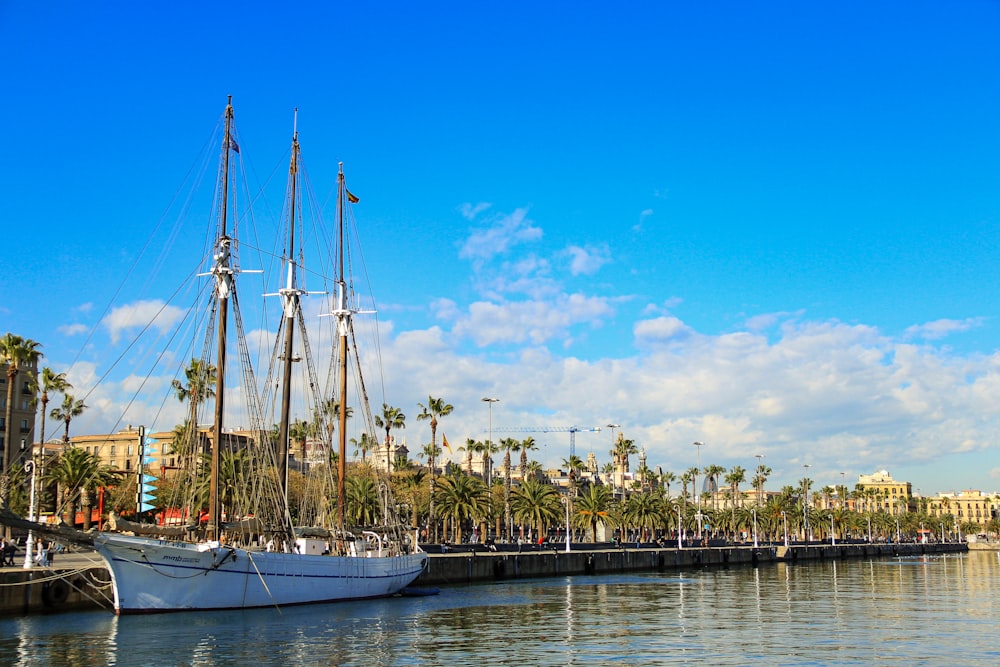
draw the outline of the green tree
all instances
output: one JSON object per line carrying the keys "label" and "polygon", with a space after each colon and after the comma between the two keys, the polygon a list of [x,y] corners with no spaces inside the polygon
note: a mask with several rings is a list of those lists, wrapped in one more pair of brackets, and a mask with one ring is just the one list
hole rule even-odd
{"label": "green tree", "polygon": [[41,371],[37,387],[40,392],[41,415],[40,426],[40,436],[39,441],[44,447],[45,439],[45,429],[47,417],[47,407],[50,400],[49,392],[56,393],[63,393],[72,388],[66,377],[66,373],[56,373],[49,367],[44,367]]}
{"label": "green tree", "polygon": [[406,416],[399,408],[393,407],[383,402],[381,415],[375,415],[374,419],[376,426],[385,430],[386,434],[385,444],[386,448],[386,465],[387,473],[391,474],[392,470],[391,451],[392,450],[390,434],[391,430],[400,430],[405,429],[405,422]]}
{"label": "green tree", "polygon": [[63,440],[64,447],[68,447],[70,442],[69,436],[70,422],[76,417],[80,416],[87,407],[82,400],[78,400],[73,396],[69,394],[64,394],[62,403],[60,407],[54,408],[50,414],[50,418],[59,421],[63,421],[65,428]]}
{"label": "green tree", "polygon": [[648,541],[654,529],[667,525],[667,516],[664,511],[662,494],[654,492],[644,491],[639,493],[633,493],[626,499],[623,511],[623,516],[629,527],[637,530],[640,536],[639,540]]}
{"label": "green tree", "polygon": [[608,486],[591,484],[587,486],[581,494],[576,499],[574,504],[575,514],[590,530],[592,543],[597,541],[597,526],[601,523],[608,525],[611,518],[611,507],[613,500],[613,494]]}
{"label": "green tree", "polygon": [[522,480],[526,479],[529,457],[529,452],[538,450],[537,444],[533,437],[529,436],[511,448],[515,452],[520,452],[519,473]]}
{"label": "green tree", "polygon": [[[193,357],[184,372],[186,382],[182,383],[179,379],[174,379],[171,385],[179,401],[188,403],[189,409],[188,425],[191,430],[189,442],[193,445],[197,431],[198,417],[198,409],[201,404],[215,395],[215,391],[217,374],[215,366]],[[184,454],[191,457],[193,449]]]}
{"label": "green tree", "polygon": [[436,457],[441,453],[436,444],[436,433],[440,418],[451,414],[454,409],[452,405],[447,403],[441,398],[436,398],[429,395],[427,404],[417,403],[421,410],[417,417],[418,421],[428,420],[431,430],[431,442],[429,447],[425,447],[422,453],[427,456],[430,475],[429,484],[430,499],[429,512],[429,519],[434,535],[434,539],[437,540],[437,523],[435,515],[434,498],[436,475]]}
{"label": "green tree", "polygon": [[89,530],[91,522],[91,494],[95,489],[115,484],[121,478],[111,467],[102,463],[100,457],[77,447],[71,447],[61,453],[47,471],[45,479],[58,485],[60,498],[59,505],[64,514],[64,519],[68,524],[73,525],[77,497],[83,513],[84,530]]}
{"label": "green tree", "polygon": [[734,466],[726,476],[725,481],[730,487],[730,507],[734,508],[737,507],[737,499],[739,496],[739,485],[743,483],[746,479],[745,475],[746,473],[745,469],[740,466]]}
{"label": "green tree", "polygon": [[562,513],[562,507],[558,491],[550,484],[533,479],[525,479],[520,486],[512,491],[511,503],[513,515],[518,522],[534,526],[540,536],[546,536],[546,527],[560,521]]}
{"label": "green tree", "polygon": [[346,490],[347,504],[346,514],[349,520],[358,526],[375,525],[381,517],[377,483],[374,478],[365,475],[348,477]]}
{"label": "green tree", "polygon": [[298,444],[301,458],[300,463],[300,469],[304,474],[307,469],[306,457],[307,445],[309,439],[315,435],[316,431],[316,423],[304,420],[294,420],[289,427],[289,439],[293,442]]}
{"label": "green tree", "polygon": [[489,494],[487,488],[479,478],[461,472],[457,474],[447,476],[440,480],[435,492],[435,502],[442,516],[450,520],[456,543],[461,543],[464,523],[477,521],[487,515],[489,499]]}
{"label": "green tree", "polygon": [[718,508],[719,487],[718,480],[721,475],[726,472],[724,467],[713,464],[705,467],[703,472],[707,478],[712,480],[713,491],[711,495],[713,511]]}

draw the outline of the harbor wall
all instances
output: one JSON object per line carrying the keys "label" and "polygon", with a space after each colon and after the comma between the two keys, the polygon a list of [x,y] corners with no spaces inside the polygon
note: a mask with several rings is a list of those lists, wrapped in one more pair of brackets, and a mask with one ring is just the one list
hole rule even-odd
{"label": "harbor wall", "polygon": [[0,569],[0,615],[23,615],[41,613],[52,613],[103,607],[109,609],[113,607],[111,603],[110,573],[104,565],[90,565],[69,569],[57,569],[35,568],[28,570],[10,566]]}
{"label": "harbor wall", "polygon": [[[575,544],[568,553],[562,547],[517,551],[485,551],[482,546],[443,553],[431,553],[427,570],[413,583],[413,587],[442,586],[513,579],[667,571],[681,569],[818,560],[860,558],[874,559],[965,552],[969,547],[963,543],[949,544],[876,544],[765,546],[757,548],[746,546],[719,546],[695,548],[609,548],[605,545]],[[60,564],[49,568],[24,569],[17,567],[0,567],[0,615],[9,616],[91,609],[112,609],[109,571],[91,556],[75,554],[59,556]]]}
{"label": "harbor wall", "polygon": [[756,565],[781,561],[790,562],[829,559],[911,557],[932,554],[966,552],[968,547],[962,543],[950,544],[871,544],[746,547],[742,546],[680,549],[672,548],[606,549],[573,551],[567,552],[556,549],[516,552],[477,552],[433,554],[426,570],[414,583],[415,587],[433,585],[437,586],[512,579],[574,575],[614,574],[627,572],[658,571],[732,565]]}

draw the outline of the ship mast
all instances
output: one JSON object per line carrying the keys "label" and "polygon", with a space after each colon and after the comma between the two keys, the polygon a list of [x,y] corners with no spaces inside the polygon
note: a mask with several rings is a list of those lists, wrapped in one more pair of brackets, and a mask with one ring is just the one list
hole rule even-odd
{"label": "ship mast", "polygon": [[347,420],[347,370],[348,336],[350,324],[351,312],[348,307],[344,263],[344,209],[346,205],[346,189],[342,163],[340,161],[338,175],[338,203],[337,207],[338,221],[338,267],[336,303],[334,314],[337,318],[337,326],[339,338],[339,382],[338,477],[338,528],[342,533],[345,528],[346,486],[346,442]]}
{"label": "ship mast", "polygon": [[[212,541],[219,538],[221,521],[219,491],[220,454],[222,442],[225,387],[226,347],[229,299],[232,287],[233,270],[231,263],[231,240],[228,234],[229,152],[234,146],[231,135],[234,114],[230,94],[225,113],[225,128],[223,148],[222,184],[220,220],[220,232],[214,257],[214,263],[211,273],[215,276],[218,308],[217,338],[218,342],[215,397],[215,409],[211,448],[210,490],[207,538]],[[197,432],[197,423],[190,426]]]}
{"label": "ship mast", "polygon": [[286,271],[286,285],[278,291],[282,301],[285,333],[283,353],[283,368],[282,397],[277,448],[277,475],[281,495],[287,508],[287,465],[290,422],[292,365],[295,360],[293,356],[293,342],[296,317],[300,307],[300,297],[303,293],[296,285],[294,254],[296,216],[297,210],[299,144],[297,137],[297,108],[293,126],[293,137],[289,175],[289,230]]}

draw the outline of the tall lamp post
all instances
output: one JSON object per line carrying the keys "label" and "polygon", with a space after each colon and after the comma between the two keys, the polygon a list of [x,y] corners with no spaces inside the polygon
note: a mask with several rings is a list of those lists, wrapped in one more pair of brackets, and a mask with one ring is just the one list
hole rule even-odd
{"label": "tall lamp post", "polygon": [[[612,450],[616,463],[617,461],[616,445],[615,436],[615,429],[619,429],[621,425],[616,423],[610,423],[606,425],[611,430]],[[617,492],[617,486],[615,477],[617,473],[617,470],[613,469],[611,474],[612,476],[611,482],[613,495]],[[623,498],[624,496],[624,470],[622,470],[622,476]],[[613,467],[617,468],[617,465]]]}
{"label": "tall lamp post", "polygon": [[785,511],[781,511],[781,515],[783,520],[783,536],[784,546],[787,548],[789,545],[788,531],[787,524],[787,516]]}
{"label": "tall lamp post", "polygon": [[[492,463],[492,454],[491,450],[492,446],[492,407],[494,403],[499,402],[500,398],[484,397],[480,400],[489,404],[489,424],[486,461]],[[484,479],[488,489],[490,487],[491,479],[490,480],[491,475],[488,469],[490,467],[488,463],[484,463],[483,473]]]}
{"label": "tall lamp post", "polygon": [[571,548],[571,539],[570,516],[570,509],[571,499],[567,491],[567,495],[562,498],[563,503],[565,507],[566,536],[565,543],[565,552],[570,554]]}
{"label": "tall lamp post", "polygon": [[[31,479],[31,488],[29,498],[29,521],[36,522],[36,499],[37,475],[36,464],[34,460],[29,460],[24,463],[24,469],[26,473],[30,473]],[[23,565],[23,569],[31,569],[33,565],[34,538],[33,533],[29,528],[26,539],[25,546],[25,557]]]}
{"label": "tall lamp post", "polygon": [[757,519],[757,507],[752,508],[753,520],[753,546],[755,549],[759,547],[758,542]]}
{"label": "tall lamp post", "polygon": [[[756,471],[755,471],[758,477],[761,475],[762,461],[764,454],[756,454],[755,457],[758,462]],[[757,485],[756,502],[757,507],[761,507],[761,498],[763,490],[763,484]]]}
{"label": "tall lamp post", "polygon": [[809,506],[809,495],[808,470],[811,466],[811,464],[803,464],[803,467],[806,471],[806,477],[804,480],[804,494],[803,503],[804,525],[804,531],[805,541],[808,546],[810,539],[809,518],[808,514]]}
{"label": "tall lamp post", "polygon": [[[702,522],[703,516],[701,510],[701,495],[698,491],[697,486],[697,475],[694,482],[694,490],[696,497],[696,518],[698,522],[698,530],[697,537],[700,541],[702,537]],[[701,468],[700,450],[704,443],[696,440],[693,444],[697,449],[697,457],[698,471],[700,474]]]}
{"label": "tall lamp post", "polygon": [[[491,487],[492,479],[491,469],[492,465],[492,407],[494,403],[499,402],[500,398],[484,397],[480,400],[487,403],[489,408],[488,439],[486,449],[486,455],[483,466],[483,477],[488,493]],[[483,538],[484,542],[487,536],[484,534]],[[488,533],[488,529],[483,533]]]}

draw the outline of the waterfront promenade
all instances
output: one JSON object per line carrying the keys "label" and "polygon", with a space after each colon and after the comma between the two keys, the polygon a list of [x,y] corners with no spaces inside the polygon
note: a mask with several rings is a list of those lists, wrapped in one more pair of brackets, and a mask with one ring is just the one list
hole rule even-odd
{"label": "waterfront promenade", "polygon": [[[413,587],[443,586],[504,580],[576,575],[602,575],[618,573],[716,567],[765,565],[770,563],[846,559],[876,559],[965,552],[970,548],[964,543],[838,544],[820,543],[784,545],[687,547],[682,549],[649,545],[615,547],[607,544],[574,544],[568,553],[564,543],[542,546],[498,545],[496,552],[477,544],[442,550],[440,545],[426,546],[431,557],[426,571],[414,582]],[[0,615],[19,615],[112,607],[109,573],[98,555],[92,552],[61,553],[50,568],[23,569],[19,565],[0,568]]]}

